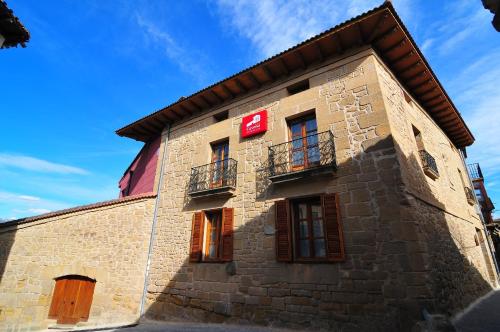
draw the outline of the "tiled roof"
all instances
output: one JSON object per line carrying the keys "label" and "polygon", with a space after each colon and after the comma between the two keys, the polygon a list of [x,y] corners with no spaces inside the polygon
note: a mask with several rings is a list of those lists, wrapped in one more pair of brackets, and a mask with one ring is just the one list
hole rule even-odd
{"label": "tiled roof", "polygon": [[371,46],[395,74],[398,79],[444,131],[457,147],[461,148],[470,145],[474,142],[474,138],[464,121],[401,20],[390,2],[386,1],[382,5],[344,22],[278,54],[195,93],[185,98],[181,98],[175,102],[122,128],[116,134],[142,141],[148,141],[160,134],[166,124],[197,116],[204,111],[229,104],[235,99],[256,91],[268,84],[291,75],[300,73],[312,65],[321,63],[327,59],[343,54],[346,50],[366,45]]}
{"label": "tiled roof", "polygon": [[4,48],[17,46],[19,44],[23,47],[25,47],[25,43],[29,41],[30,35],[27,29],[23,25],[18,18],[14,15],[12,10],[7,7],[7,3],[3,0],[0,0],[0,33],[5,39],[2,47]]}
{"label": "tiled roof", "polygon": [[54,217],[72,213],[90,210],[103,207],[110,206],[142,199],[157,197],[155,193],[145,193],[140,195],[129,196],[117,199],[106,201],[85,205],[75,207],[48,213],[31,217],[24,218],[10,221],[2,223],[0,223],[0,228],[28,223],[40,220]]}

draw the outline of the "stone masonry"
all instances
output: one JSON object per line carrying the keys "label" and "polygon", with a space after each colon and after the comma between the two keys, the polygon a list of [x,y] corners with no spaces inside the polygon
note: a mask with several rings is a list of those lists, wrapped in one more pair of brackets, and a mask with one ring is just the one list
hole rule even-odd
{"label": "stone masonry", "polygon": [[[318,329],[357,328],[368,330],[375,326],[382,330],[408,329],[422,317],[422,311],[454,313],[493,286],[485,270],[484,257],[474,242],[475,228],[482,228],[472,206],[468,205],[456,173],[459,168],[465,173],[461,156],[439,128],[414,101],[410,112],[400,86],[370,49],[362,49],[317,68],[207,114],[172,127],[168,145],[167,166],[165,170],[149,281],[146,317],[161,319],[184,319]],[[277,263],[274,249],[274,200],[319,193],[339,193],[346,254],[346,262],[323,264]],[[330,130],[334,133],[338,170],[333,174],[285,184],[272,184],[266,179],[267,147],[288,141],[286,119],[311,110],[315,112],[319,132]],[[230,263],[188,263],[192,216],[194,211],[224,207],[235,208],[234,262]],[[237,189],[233,197],[225,199],[192,200],[186,192],[191,168],[210,162],[210,143],[229,137],[230,156],[238,161]],[[425,139],[438,146],[429,148],[439,161],[440,170],[449,169],[449,173],[435,181],[428,179],[422,171],[415,143],[409,135],[412,123],[422,128]],[[265,134],[247,139],[240,139],[239,132],[242,117],[264,108],[268,110],[268,130]],[[306,78],[310,79],[310,89],[288,96],[285,87]],[[216,123],[211,115],[226,109],[230,118]],[[447,149],[437,149],[443,141]]]}
{"label": "stone masonry", "polygon": [[75,274],[96,279],[96,285],[89,320],[78,325],[96,326],[114,323],[131,323],[137,321],[139,314],[139,306],[144,283],[144,277],[152,218],[154,198],[145,197],[96,208],[37,220],[32,222],[0,228],[0,265],[3,269],[0,285],[0,331],[33,330],[42,329],[55,324],[55,320],[47,319],[50,304],[55,283],[54,278]]}

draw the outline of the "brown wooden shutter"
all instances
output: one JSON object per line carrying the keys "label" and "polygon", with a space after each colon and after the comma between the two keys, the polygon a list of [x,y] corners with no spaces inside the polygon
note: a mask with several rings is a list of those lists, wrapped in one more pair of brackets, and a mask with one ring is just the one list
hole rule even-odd
{"label": "brown wooden shutter", "polygon": [[275,217],[275,237],[276,257],[277,261],[284,262],[292,262],[291,237],[291,231],[289,215],[289,204],[287,200],[275,201],[276,216]]}
{"label": "brown wooden shutter", "polygon": [[190,262],[197,262],[201,261],[202,255],[203,238],[204,228],[204,212],[195,212],[193,216],[192,227],[191,247],[190,252]]}
{"label": "brown wooden shutter", "polygon": [[234,208],[223,208],[222,215],[222,229],[221,244],[222,248],[221,253],[221,261],[233,261],[233,240],[234,218]]}
{"label": "brown wooden shutter", "polygon": [[340,214],[338,203],[338,194],[326,194],[322,196],[322,202],[324,214],[325,225],[327,244],[327,258],[331,261],[343,261],[345,257],[343,235]]}

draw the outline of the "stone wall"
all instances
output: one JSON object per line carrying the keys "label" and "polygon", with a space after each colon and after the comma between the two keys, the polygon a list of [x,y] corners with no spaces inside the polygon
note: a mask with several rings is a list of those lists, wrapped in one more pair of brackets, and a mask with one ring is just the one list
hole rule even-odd
{"label": "stone wall", "polygon": [[[168,144],[168,161],[164,176],[148,291],[147,317],[161,319],[187,318],[204,321],[247,323],[317,329],[354,328],[369,329],[375,325],[387,330],[398,330],[419,319],[420,313],[416,300],[407,293],[403,271],[408,262],[406,253],[400,253],[401,241],[390,236],[401,219],[402,179],[379,83],[375,57],[369,49],[357,53],[293,78],[193,120],[173,127]],[[345,240],[346,261],[341,263],[319,264],[278,263],[274,254],[274,201],[283,198],[331,192],[339,193]],[[329,129],[334,133],[338,168],[335,174],[278,185],[270,185],[265,170],[269,146],[288,141],[286,118],[315,109],[319,132]],[[192,216],[195,211],[223,207],[233,207],[235,212],[234,263],[188,263]],[[210,162],[210,142],[229,137],[230,156],[238,161],[237,189],[233,198],[193,200],[186,193],[191,168]],[[268,110],[268,130],[265,134],[242,140],[239,133],[242,117],[263,108]],[[285,87],[305,78],[310,78],[310,89],[289,97]],[[225,109],[229,110],[229,119],[215,124],[212,115]],[[227,273],[234,268],[236,273]]]}
{"label": "stone wall", "polygon": [[[474,206],[467,201],[464,186],[472,188],[462,155],[439,127],[414,99],[406,94],[390,71],[377,59],[376,66],[399,161],[406,198],[402,205],[402,216],[400,234],[407,234],[407,243],[404,248],[418,265],[414,268],[415,275],[409,276],[415,284],[411,291],[416,298],[429,310],[452,315],[463,309],[475,299],[483,295],[497,285],[491,253],[476,242],[475,237],[477,231],[481,232],[485,238],[483,226]],[[439,172],[438,179],[432,179],[423,172],[417,145],[412,126],[420,131],[425,149],[435,158]]]}
{"label": "stone wall", "polygon": [[91,326],[134,322],[139,317],[139,306],[144,283],[144,277],[151,227],[154,199],[150,196],[118,202],[110,205],[73,212],[6,227],[0,227],[0,264],[2,273],[0,284],[0,330],[11,330],[42,329],[57,322],[47,319],[48,312],[55,283],[54,278],[72,274],[87,276],[96,280],[95,290],[89,320],[78,324]]}

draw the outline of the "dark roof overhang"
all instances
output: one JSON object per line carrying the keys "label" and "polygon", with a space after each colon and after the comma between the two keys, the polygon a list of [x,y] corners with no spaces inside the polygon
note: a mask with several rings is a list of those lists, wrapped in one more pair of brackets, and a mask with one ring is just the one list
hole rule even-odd
{"label": "dark roof overhang", "polygon": [[382,5],[351,19],[274,56],[197,92],[185,98],[181,98],[177,101],[116,131],[118,135],[132,138],[141,141],[147,141],[160,134],[165,125],[200,113],[205,110],[225,104],[236,98],[257,90],[266,84],[271,83],[343,53],[347,50],[367,45],[371,46],[409,92],[429,114],[459,149],[470,145],[474,142],[474,138],[464,121],[401,20],[390,2],[386,1]]}
{"label": "dark roof overhang", "polygon": [[25,43],[30,39],[30,34],[16,16],[14,15],[12,10],[7,7],[7,2],[0,0],[0,33],[5,39],[2,48],[14,47],[18,45],[25,47]]}

